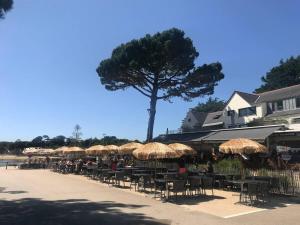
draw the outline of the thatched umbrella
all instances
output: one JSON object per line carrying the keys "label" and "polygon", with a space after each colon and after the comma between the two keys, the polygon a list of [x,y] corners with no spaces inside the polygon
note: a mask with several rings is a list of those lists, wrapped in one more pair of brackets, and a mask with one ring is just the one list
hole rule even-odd
{"label": "thatched umbrella", "polygon": [[174,143],[167,145],[179,153],[181,156],[186,155],[196,155],[197,153],[194,149],[189,146],[179,143]]}
{"label": "thatched umbrella", "polygon": [[65,148],[63,151],[63,154],[68,155],[81,155],[85,154],[85,150],[79,147],[67,147],[69,148]]}
{"label": "thatched umbrella", "polygon": [[64,146],[60,147],[54,150],[53,154],[56,155],[62,155],[64,150],[68,149],[68,147],[67,146]]}
{"label": "thatched umbrella", "polygon": [[138,159],[143,160],[160,159],[164,159],[179,158],[180,156],[180,154],[167,145],[160,143],[156,142],[152,142],[144,145],[141,147],[135,150],[134,150],[132,154]]}
{"label": "thatched umbrella", "polygon": [[105,147],[104,145],[104,150],[108,152],[109,154],[113,154],[118,152],[119,148],[119,146],[113,145],[106,145]]}
{"label": "thatched umbrella", "polygon": [[144,145],[136,142],[131,142],[126,144],[125,144],[119,147],[118,153],[123,154],[132,154],[133,151],[143,146]]}
{"label": "thatched umbrella", "polygon": [[40,149],[38,153],[40,155],[51,155],[56,151],[54,150],[49,148],[45,149],[47,148],[43,149]]}
{"label": "thatched umbrella", "polygon": [[247,154],[260,153],[264,153],[268,152],[268,149],[263,145],[258,143],[258,142],[248,139],[242,138],[238,138],[240,139],[232,139],[223,143],[219,147],[220,152],[222,152],[228,154]]}
{"label": "thatched umbrella", "polygon": [[96,155],[94,156],[101,155],[110,154],[111,152],[111,151],[106,149],[105,146],[101,145],[95,145],[93,146],[92,146],[87,149],[86,150],[86,154],[91,155]]}
{"label": "thatched umbrella", "polygon": [[38,154],[40,150],[39,148],[25,148],[22,153],[25,155],[29,155],[27,156],[34,155],[38,155]]}

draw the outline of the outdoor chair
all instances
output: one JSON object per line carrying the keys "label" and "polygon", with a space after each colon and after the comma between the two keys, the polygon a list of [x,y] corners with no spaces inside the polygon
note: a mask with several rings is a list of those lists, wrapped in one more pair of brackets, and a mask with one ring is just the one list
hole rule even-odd
{"label": "outdoor chair", "polygon": [[272,177],[270,181],[270,191],[274,192],[275,193],[279,193],[280,195],[281,191],[280,186],[280,181],[278,177]]}
{"label": "outdoor chair", "polygon": [[160,182],[154,181],[155,191],[155,197],[156,195],[156,191],[157,189],[160,193],[160,198],[161,200],[164,196],[165,198],[165,192],[167,191],[166,187],[166,183],[162,183]]}
{"label": "outdoor chair", "polygon": [[182,195],[186,195],[186,182],[187,184],[186,180],[175,180],[174,182],[173,180],[173,185],[169,187],[168,191],[169,193],[173,193],[175,194],[175,198],[177,201],[177,195],[178,193],[182,193]]}
{"label": "outdoor chair", "polygon": [[270,189],[270,185],[267,183],[261,183],[261,185],[260,183],[258,187],[257,198],[259,200],[263,200],[261,201],[266,202],[267,197],[268,199]]}
{"label": "outdoor chair", "polygon": [[109,183],[111,178],[111,174],[108,173],[110,172],[106,170],[102,170],[104,171],[101,171],[101,180],[104,182],[108,182]]}
{"label": "outdoor chair", "polygon": [[257,201],[258,189],[258,184],[256,183],[248,183],[248,185],[246,193],[250,201],[250,203],[252,206],[254,202]]}
{"label": "outdoor chair", "polygon": [[213,190],[214,188],[214,179],[211,177],[203,177],[202,180],[202,187],[201,187],[205,195],[206,195],[206,191],[207,189],[211,189],[212,193],[212,197],[214,194]]}
{"label": "outdoor chair", "polygon": [[137,185],[139,181],[139,177],[138,176],[134,176],[133,174],[131,175],[130,175],[129,179],[130,177],[130,191],[132,187],[133,185],[134,187],[136,192]]}
{"label": "outdoor chair", "polygon": [[111,177],[112,184],[117,185],[115,186],[120,186],[121,180],[123,183],[123,187],[125,187],[125,173],[122,171],[118,171],[120,172],[116,172],[114,176]]}
{"label": "outdoor chair", "polygon": [[188,173],[187,172],[185,173],[178,174],[178,179],[183,180],[187,180],[188,178]]}
{"label": "outdoor chair", "polygon": [[195,192],[196,193],[194,194],[199,195],[201,191],[201,180],[199,179],[190,179],[189,182],[188,191],[189,189],[189,194],[192,195],[193,193],[194,190]]}
{"label": "outdoor chair", "polygon": [[146,189],[146,188],[150,188],[151,193],[155,185],[150,176],[144,176],[140,178],[138,182],[138,190],[139,192],[140,188],[143,189],[144,192]]}

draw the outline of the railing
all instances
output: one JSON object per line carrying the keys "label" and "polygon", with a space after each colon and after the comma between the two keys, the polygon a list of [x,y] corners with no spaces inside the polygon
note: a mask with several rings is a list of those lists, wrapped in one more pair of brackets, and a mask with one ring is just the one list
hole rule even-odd
{"label": "railing", "polygon": [[240,174],[244,177],[248,177],[247,176],[251,177],[260,176],[272,178],[271,179],[272,192],[278,194],[292,195],[296,196],[300,196],[300,173],[299,171],[287,170],[274,170],[260,169],[256,170],[246,169],[242,170],[238,169],[234,169],[230,168],[232,169],[224,169],[216,171],[216,172],[220,173],[229,174]]}

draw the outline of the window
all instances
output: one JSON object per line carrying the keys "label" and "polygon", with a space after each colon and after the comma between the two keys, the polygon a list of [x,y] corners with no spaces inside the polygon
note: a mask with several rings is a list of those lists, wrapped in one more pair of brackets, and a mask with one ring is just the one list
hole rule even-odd
{"label": "window", "polygon": [[256,115],[256,107],[254,106],[255,107],[251,107],[239,109],[239,117],[249,116],[252,115]]}
{"label": "window", "polygon": [[227,111],[227,116],[233,116],[235,112],[234,110],[231,110]]}
{"label": "window", "polygon": [[300,97],[297,97],[296,100],[296,108],[300,108]]}
{"label": "window", "polygon": [[276,111],[282,111],[283,109],[283,102],[284,101],[280,100],[276,102],[276,107],[277,105]]}
{"label": "window", "polygon": [[222,116],[220,115],[216,115],[212,118],[214,119],[218,119]]}

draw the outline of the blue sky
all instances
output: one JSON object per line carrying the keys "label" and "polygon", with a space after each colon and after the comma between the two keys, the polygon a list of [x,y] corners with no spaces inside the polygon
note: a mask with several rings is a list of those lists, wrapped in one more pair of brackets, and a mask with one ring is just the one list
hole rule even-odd
{"label": "blue sky", "polygon": [[[200,54],[196,65],[220,61],[224,69],[225,77],[216,89],[214,96],[226,100],[234,90],[250,92],[261,84],[260,79],[269,69],[278,64],[278,60],[300,54],[300,16],[299,12],[300,2],[295,0],[236,1],[232,0],[206,1],[192,0],[188,1],[134,0],[91,0],[87,1],[75,0],[46,0],[42,1],[30,0],[15,0],[14,9],[8,13],[6,19],[0,21],[0,97],[1,101],[0,120],[0,140],[30,140],[36,136],[46,134],[51,137],[62,134],[70,137],[75,124],[81,124],[84,138],[100,137],[104,134],[127,138],[144,140],[146,135],[148,99],[133,90],[109,92],[101,85],[95,70],[101,60],[110,56],[111,52],[117,45],[145,35],[175,27],[183,29],[192,40]],[[161,101],[158,105],[154,134],[164,133],[167,128],[172,129],[178,128],[188,109],[205,100],[198,98],[191,102],[185,102],[179,99],[174,99],[173,104]]]}

